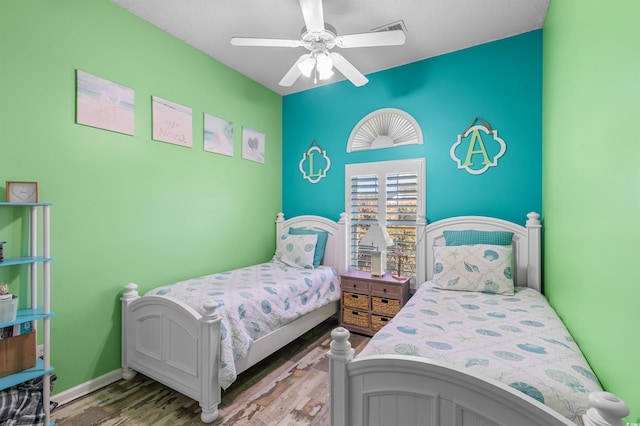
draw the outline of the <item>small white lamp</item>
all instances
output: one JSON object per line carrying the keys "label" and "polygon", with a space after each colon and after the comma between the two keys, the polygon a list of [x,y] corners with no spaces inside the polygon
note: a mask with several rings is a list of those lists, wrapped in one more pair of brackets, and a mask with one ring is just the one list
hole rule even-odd
{"label": "small white lamp", "polygon": [[379,226],[379,224],[375,224],[370,227],[359,243],[359,246],[371,250],[371,276],[383,276],[386,271],[386,248],[394,245],[393,242],[386,229]]}

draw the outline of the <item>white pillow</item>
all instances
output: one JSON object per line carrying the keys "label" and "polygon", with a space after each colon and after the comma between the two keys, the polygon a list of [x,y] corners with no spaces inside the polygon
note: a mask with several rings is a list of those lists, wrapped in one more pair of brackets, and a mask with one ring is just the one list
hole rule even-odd
{"label": "white pillow", "polygon": [[282,234],[277,243],[276,252],[274,258],[289,266],[307,268],[313,269],[313,264],[315,249],[318,237],[316,234],[293,235],[291,234]]}
{"label": "white pillow", "polygon": [[475,245],[447,246],[434,246],[434,269],[433,282],[435,287],[451,290],[474,291],[489,293],[514,295],[513,270],[513,252],[511,246],[477,244]]}

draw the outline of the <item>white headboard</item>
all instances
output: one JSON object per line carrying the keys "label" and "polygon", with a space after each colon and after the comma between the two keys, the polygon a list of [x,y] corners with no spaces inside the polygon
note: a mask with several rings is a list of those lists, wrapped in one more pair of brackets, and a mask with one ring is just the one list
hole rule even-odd
{"label": "white headboard", "polygon": [[338,274],[345,273],[347,266],[347,227],[348,221],[346,213],[341,213],[339,221],[336,222],[320,216],[308,215],[304,215],[285,220],[283,213],[278,213],[276,221],[276,240],[284,233],[288,233],[290,227],[316,230],[321,231],[328,231],[328,236],[324,256],[322,262],[323,265],[332,266]]}
{"label": "white headboard", "polygon": [[418,221],[417,228],[418,234],[417,259],[423,259],[425,267],[421,268],[417,281],[417,285],[433,278],[433,246],[445,245],[443,230],[472,230],[495,231],[508,231],[513,232],[513,242],[514,262],[516,273],[514,279],[515,285],[533,288],[541,292],[542,288],[541,281],[541,225],[538,213],[532,212],[527,215],[526,227],[501,219],[481,216],[462,216],[444,219],[428,224],[423,215]]}

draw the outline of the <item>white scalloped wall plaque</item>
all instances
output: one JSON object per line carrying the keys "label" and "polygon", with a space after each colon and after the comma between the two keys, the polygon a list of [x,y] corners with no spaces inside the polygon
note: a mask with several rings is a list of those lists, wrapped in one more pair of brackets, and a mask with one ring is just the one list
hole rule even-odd
{"label": "white scalloped wall plaque", "polygon": [[330,158],[327,156],[326,151],[321,148],[314,140],[308,150],[304,153],[299,165],[299,169],[304,178],[315,184],[325,177],[331,165]]}
{"label": "white scalloped wall plaque", "polygon": [[[506,151],[506,142],[498,136],[498,131],[489,129],[484,125],[472,125],[462,134],[458,135],[457,141],[451,146],[450,153],[451,158],[456,162],[459,169],[464,169],[468,172],[475,175],[482,174],[490,167],[497,166],[499,158],[503,156]],[[483,140],[481,132],[492,137],[489,143],[497,143],[498,153],[491,158],[489,154],[484,140]],[[464,154],[459,157],[455,154],[457,149],[470,134],[471,137],[465,149],[458,150],[458,154]],[[492,148],[491,152],[497,151]]]}

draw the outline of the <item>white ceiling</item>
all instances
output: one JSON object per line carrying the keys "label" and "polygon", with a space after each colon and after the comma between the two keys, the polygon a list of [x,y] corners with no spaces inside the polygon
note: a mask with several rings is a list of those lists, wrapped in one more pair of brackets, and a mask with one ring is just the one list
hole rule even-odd
{"label": "white ceiling", "polygon": [[[407,41],[403,46],[373,47],[346,49],[335,48],[363,74],[367,74],[530,31],[542,28],[547,12],[549,0],[323,0],[324,21],[336,28],[338,35],[368,32],[398,21],[403,21],[406,28]],[[127,10],[239,72],[282,95],[315,88],[313,79],[301,76],[292,87],[282,87],[277,84],[300,55],[307,52],[304,48],[258,47],[233,47],[229,41],[232,36],[297,39],[304,25],[304,21],[298,0],[111,0]],[[337,71],[332,78],[317,85],[345,80]]]}

